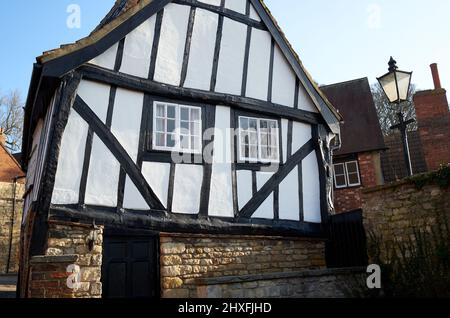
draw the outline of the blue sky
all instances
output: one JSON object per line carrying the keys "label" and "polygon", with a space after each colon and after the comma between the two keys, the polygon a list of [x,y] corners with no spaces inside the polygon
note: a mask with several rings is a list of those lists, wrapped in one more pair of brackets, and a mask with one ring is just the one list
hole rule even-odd
{"label": "blue sky", "polygon": [[[450,90],[450,20],[447,15],[450,10],[450,1],[436,0],[265,0],[269,7],[315,80],[321,84],[329,84],[367,76],[371,82],[387,71],[387,62],[391,54],[397,60],[400,68],[407,71],[414,71],[413,82],[421,89],[432,88],[432,83],[429,66],[433,61],[439,64],[442,84]],[[21,91],[24,99],[27,93],[32,66],[35,59],[43,51],[58,47],[61,44],[72,42],[87,35],[98,23],[113,4],[115,0],[15,0],[9,3],[8,10],[0,10],[0,25],[2,45],[0,52],[0,94],[16,88]],[[81,9],[81,28],[70,29],[65,24],[69,15],[66,11],[70,4],[78,4]]]}

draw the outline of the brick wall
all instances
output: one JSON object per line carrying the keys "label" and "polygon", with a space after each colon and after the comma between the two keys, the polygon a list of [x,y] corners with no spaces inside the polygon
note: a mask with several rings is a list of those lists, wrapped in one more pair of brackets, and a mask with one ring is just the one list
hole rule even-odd
{"label": "brick wall", "polygon": [[[24,188],[23,184],[16,183],[16,192],[14,196],[14,184],[12,183],[0,183],[0,274],[10,272],[18,272],[19,263],[20,233],[21,228],[22,212]],[[14,197],[17,198],[14,204]],[[9,269],[8,266],[8,257],[9,259]],[[10,240],[12,244],[10,245]]]}
{"label": "brick wall", "polygon": [[252,237],[218,236],[187,235],[161,234],[160,259],[162,296],[167,298],[198,297],[198,284],[195,280],[201,278],[238,277],[257,274],[287,272],[297,272],[302,270],[319,269],[325,268],[325,243],[321,240],[272,237]]}
{"label": "brick wall", "polygon": [[367,187],[371,187],[382,184],[381,169],[380,156],[379,152],[358,153],[358,159],[361,181],[362,186],[339,189],[335,189],[334,194],[334,201],[336,213],[341,213],[361,209],[362,205],[361,192],[362,188]]}
{"label": "brick wall", "polygon": [[445,89],[438,89],[419,92],[414,96],[414,102],[417,116],[419,132],[425,158],[427,165],[428,171],[438,170],[440,165],[450,163],[450,115],[448,102]]}
{"label": "brick wall", "polygon": [[[30,264],[28,297],[33,298],[100,298],[102,293],[101,275],[103,232],[102,227],[96,227],[95,231],[97,237],[90,251],[88,241],[89,236],[93,230],[92,226],[88,226],[75,223],[55,223],[51,222],[49,226],[49,231],[47,244],[46,255],[35,257],[31,259]],[[68,271],[68,265],[77,265],[79,269],[79,279],[73,289],[67,287],[67,279],[72,273]]]}
{"label": "brick wall", "polygon": [[13,178],[18,177],[24,175],[18,163],[12,157],[4,147],[0,144],[0,182],[8,182],[6,183],[12,182]]}
{"label": "brick wall", "polygon": [[429,184],[420,189],[417,188],[415,183],[409,179],[383,186],[363,190],[363,210],[364,224],[369,238],[373,232],[381,241],[382,245],[387,244],[391,246],[395,242],[401,242],[406,241],[413,237],[414,229],[430,230],[430,227],[435,225],[440,216],[444,216],[450,221],[450,188],[441,188],[436,183]]}

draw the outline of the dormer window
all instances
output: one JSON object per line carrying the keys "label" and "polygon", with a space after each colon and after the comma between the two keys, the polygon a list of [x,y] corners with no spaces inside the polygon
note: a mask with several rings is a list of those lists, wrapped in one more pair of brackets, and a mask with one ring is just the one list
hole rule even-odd
{"label": "dormer window", "polygon": [[153,149],[156,150],[189,153],[200,154],[202,151],[202,111],[200,107],[189,106],[163,102],[155,102],[153,114]]}

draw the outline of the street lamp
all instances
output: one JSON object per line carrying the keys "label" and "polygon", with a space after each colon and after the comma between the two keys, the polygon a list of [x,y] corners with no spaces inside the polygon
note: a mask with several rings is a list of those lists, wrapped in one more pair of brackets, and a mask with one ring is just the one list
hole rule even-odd
{"label": "street lamp", "polygon": [[389,72],[381,77],[377,79],[390,103],[397,105],[398,111],[397,115],[400,123],[391,127],[392,130],[399,129],[401,133],[403,145],[406,167],[407,166],[408,175],[411,176],[413,175],[411,162],[408,142],[407,129],[408,125],[414,123],[415,119],[405,120],[405,119],[400,107],[402,103],[407,101],[412,76],[412,72],[408,72],[400,71],[396,65],[397,62],[391,57],[389,63]]}

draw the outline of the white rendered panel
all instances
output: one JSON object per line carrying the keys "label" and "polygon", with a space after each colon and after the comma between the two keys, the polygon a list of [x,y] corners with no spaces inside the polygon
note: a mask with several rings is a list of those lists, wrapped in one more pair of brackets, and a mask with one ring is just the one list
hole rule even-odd
{"label": "white rendered panel", "polygon": [[203,3],[212,5],[219,6],[221,5],[221,0],[198,0],[198,1]]}
{"label": "white rendered panel", "polygon": [[115,66],[116,57],[118,49],[118,42],[111,47],[103,53],[99,55],[90,61],[89,63],[108,69],[113,70]]}
{"label": "white rendered panel", "polygon": [[155,14],[127,35],[125,41],[122,62],[120,72],[144,78],[148,78],[151,55],[154,35],[156,16]]}
{"label": "white rendered panel", "polygon": [[40,150],[44,123],[42,119],[38,121],[38,122],[34,131],[33,136],[31,151],[31,157],[29,158],[28,165],[27,175],[26,188],[28,189],[31,185],[35,183],[35,179],[37,171],[38,157]]}
{"label": "white rendered panel", "polygon": [[300,219],[299,212],[300,208],[299,197],[299,188],[298,169],[296,166],[289,175],[280,183],[279,190],[279,218],[282,220],[288,220],[299,221]]}
{"label": "white rendered panel", "polygon": [[145,178],[155,194],[159,199],[162,204],[167,208],[168,189],[169,185],[170,173],[170,163],[144,162],[142,168],[142,173]]}
{"label": "white rendered panel", "polygon": [[311,98],[301,83],[300,82],[298,101],[298,107],[299,109],[308,111],[318,113],[318,109],[317,108],[314,104]]}
{"label": "white rendered panel", "polygon": [[247,30],[247,26],[243,24],[224,17],[223,33],[222,37],[217,76],[216,91],[218,92],[239,95],[241,94],[244,61]]}
{"label": "white rendered panel", "polygon": [[[273,194],[271,194],[263,203],[257,210],[253,216],[251,217],[255,218],[272,219],[274,218],[274,213],[273,209],[274,203],[273,198]],[[273,173],[263,172],[258,172],[257,175],[257,185],[258,191],[262,188],[273,175]]]}
{"label": "white rendered panel", "polygon": [[83,169],[86,142],[88,131],[88,125],[76,112],[72,110],[66,127],[63,135],[55,180],[55,184],[52,199],[52,204],[74,204],[78,203],[81,177]]}
{"label": "white rendered panel", "polygon": [[203,179],[203,166],[199,165],[186,165],[178,164],[176,167],[174,186],[173,204],[172,209],[174,213],[193,214],[199,214],[201,190]]}
{"label": "white rendered panel", "polygon": [[283,161],[286,162],[287,158],[288,132],[288,125],[289,121],[285,119],[282,119],[281,124],[282,122],[282,128],[281,126],[282,132],[282,143],[283,157]]}
{"label": "white rendered panel", "polygon": [[246,96],[249,97],[262,100],[267,100],[270,66],[270,61],[271,45],[272,41],[270,33],[253,28],[250,45],[246,91]]}
{"label": "white rendered panel", "polygon": [[305,222],[321,223],[320,193],[320,181],[319,170],[316,154],[317,153],[313,152],[303,160],[302,166],[303,168],[303,189],[304,211],[304,218]]}
{"label": "white rendered panel", "polygon": [[214,153],[211,180],[211,185],[209,203],[209,215],[223,217],[233,217],[234,215],[232,178],[231,155],[230,117],[230,107],[218,106],[216,108],[216,113],[214,141]]}
{"label": "white rendered panel", "polygon": [[186,87],[204,90],[209,90],[211,83],[211,77],[213,66],[214,54],[216,42],[216,34],[218,23],[218,15],[203,9],[197,9],[196,12],[192,36],[186,80],[184,86]]}
{"label": "white rendered panel", "polygon": [[247,1],[249,0],[225,0],[225,8],[229,9],[242,14],[246,14],[246,9]]}
{"label": "white rendered panel", "polygon": [[239,210],[241,210],[249,201],[252,198],[253,194],[252,175],[252,171],[244,170],[241,170],[237,171],[237,182],[238,202]]}
{"label": "white rendered panel", "polygon": [[110,86],[96,82],[86,80],[82,80],[79,85],[77,93],[83,100],[99,118],[103,123],[106,123],[110,92]]}
{"label": "white rendered panel", "polygon": [[260,16],[258,14],[253,6],[254,5],[250,5],[250,18],[252,19],[260,22],[261,20]]}
{"label": "white rendered panel", "polygon": [[279,47],[275,44],[274,58],[272,88],[272,102],[286,106],[290,107],[294,107],[295,92],[296,78],[295,74],[283,54]]}
{"label": "white rendered panel", "polygon": [[297,122],[293,122],[292,144],[292,154],[294,154],[304,145],[312,138],[311,126],[308,124]]}
{"label": "white rendered panel", "polygon": [[119,88],[118,88],[116,93],[111,131],[130,156],[136,163],[138,153],[141,121],[144,95],[145,94]]}
{"label": "white rendered panel", "polygon": [[117,207],[117,193],[120,169],[120,165],[114,156],[110,151],[98,137],[94,134],[90,163],[86,188],[86,192],[85,203],[89,205],[96,205],[110,207]]}
{"label": "white rendered panel", "polygon": [[181,72],[184,54],[188,22],[190,11],[190,6],[178,5],[170,3],[164,9],[164,14],[162,24],[157,58],[156,63],[154,80],[160,82],[176,86],[179,86],[181,77]]}
{"label": "white rendered panel", "polygon": [[150,209],[148,205],[135,185],[131,179],[127,176],[126,179],[124,191],[124,197],[123,206],[125,209],[142,210],[148,210]]}

